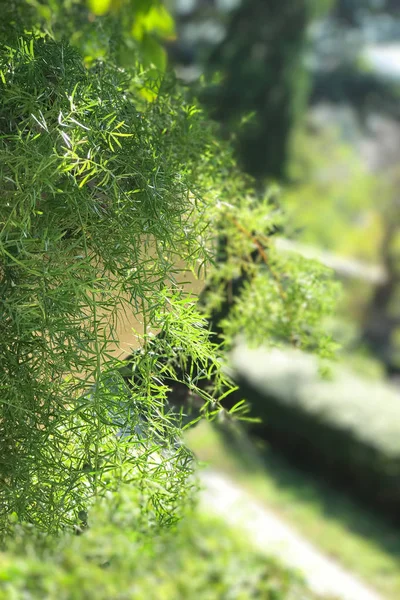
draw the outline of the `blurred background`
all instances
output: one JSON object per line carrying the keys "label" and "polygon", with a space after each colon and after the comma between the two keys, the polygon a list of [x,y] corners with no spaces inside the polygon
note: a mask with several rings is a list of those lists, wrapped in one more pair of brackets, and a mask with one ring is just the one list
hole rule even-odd
{"label": "blurred background", "polygon": [[309,356],[287,351],[250,350],[243,342],[232,355],[232,371],[240,387],[236,400],[244,396],[251,402],[251,416],[262,421],[243,426],[221,420],[216,426],[202,425],[188,433],[188,440],[200,458],[229,476],[333,560],[349,569],[387,598],[400,598],[400,81],[400,1],[390,0],[172,0],[168,3],[176,21],[177,39],[166,44],[170,61],[178,75],[220,125],[221,135],[233,141],[240,166],[255,179],[260,194],[272,185],[277,209],[285,215],[286,225],[276,236],[276,245],[283,252],[295,252],[320,261],[333,269],[343,288],[335,318],[325,325],[339,345],[338,359],[323,378],[320,363]]}
{"label": "blurred background", "polygon": [[169,45],[169,54],[179,76],[194,88],[211,115],[220,123],[222,133],[234,140],[240,165],[262,185],[278,182],[282,190],[278,203],[289,219],[284,238],[298,244],[298,250],[320,253],[320,259],[332,266],[343,283],[345,292],[340,315],[340,323],[335,324],[335,335],[344,346],[343,351],[359,352],[378,363],[376,367],[393,377],[400,373],[400,308],[398,283],[400,242],[398,193],[400,136],[400,5],[396,0],[241,0],[177,0],[172,4],[177,22],[178,39]]}

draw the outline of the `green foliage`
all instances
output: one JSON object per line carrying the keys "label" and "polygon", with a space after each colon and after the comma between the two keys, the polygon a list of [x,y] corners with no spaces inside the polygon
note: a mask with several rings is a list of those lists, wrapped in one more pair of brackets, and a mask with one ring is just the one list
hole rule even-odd
{"label": "green foliage", "polygon": [[[183,105],[180,95],[172,95],[167,85],[155,103],[136,105],[129,88],[133,82],[108,62],[87,73],[76,50],[67,45],[43,39],[24,38],[16,49],[6,49],[1,56],[0,149],[3,186],[1,208],[1,289],[3,301],[1,348],[2,378],[1,450],[6,458],[2,465],[2,506],[17,512],[18,516],[52,530],[64,522],[72,522],[89,497],[110,486],[108,472],[113,469],[124,479],[132,478],[131,465],[136,465],[136,479],[169,488],[168,497],[182,500],[183,491],[179,486],[188,470],[185,450],[180,448],[155,472],[147,458],[156,442],[150,434],[142,452],[132,452],[127,441],[117,439],[110,413],[120,412],[133,429],[141,412],[165,427],[165,445],[178,433],[163,410],[167,387],[152,380],[154,364],[147,362],[147,377],[134,394],[137,403],[131,404],[132,393],[114,372],[118,365],[110,352],[116,346],[118,317],[134,312],[142,318],[145,335],[179,309],[186,294],[176,283],[176,258],[185,259],[189,269],[208,260],[209,252],[205,244],[209,233],[203,233],[206,202],[199,196],[203,176],[208,174],[206,164],[199,174],[210,140],[199,112]],[[178,328],[168,327],[169,346],[189,347],[199,364],[216,361],[216,352],[201,324],[204,318],[189,305]],[[170,518],[174,510],[160,505],[160,518]],[[99,383],[88,397],[86,393],[95,380]],[[167,298],[165,286],[173,288]],[[174,479],[169,470],[174,463]],[[202,127],[202,137],[195,133]]]}
{"label": "green foliage", "polygon": [[282,197],[282,203],[290,218],[289,228],[298,230],[297,236],[300,240],[341,255],[376,262],[379,257],[379,248],[382,235],[381,206],[376,203],[378,193],[382,199],[382,188],[375,175],[371,174],[352,146],[341,139],[338,131],[333,128],[322,127],[310,120],[310,127],[299,128],[294,135],[289,171],[290,182]]}
{"label": "green foliage", "polygon": [[251,396],[255,413],[263,419],[264,434],[304,464],[313,466],[361,495],[363,501],[383,508],[385,513],[398,518],[398,504],[400,485],[400,411],[399,396],[395,389],[377,380],[365,380],[353,375],[343,368],[332,368],[329,378],[322,378],[316,360],[312,356],[292,351],[280,352],[267,352],[238,348],[234,357],[234,366],[238,380]]}
{"label": "green foliage", "polygon": [[[265,254],[266,261],[262,269],[251,269],[252,273],[247,282],[240,297],[223,323],[224,329],[233,339],[242,332],[246,332],[246,337],[251,343],[265,346],[271,344],[275,346],[288,341],[294,346],[316,350],[321,355],[331,356],[334,345],[326,331],[326,326],[320,315],[332,313],[335,303],[334,285],[330,286],[330,295],[326,295],[326,286],[330,277],[329,271],[316,262],[299,259],[297,255],[289,257],[280,254],[271,246]],[[268,306],[268,316],[266,320],[265,306]],[[254,294],[254,288],[258,293]]]}
{"label": "green foliage", "polygon": [[[166,54],[162,41],[173,39],[175,35],[175,25],[172,17],[161,0],[49,0],[45,3],[38,0],[14,0],[17,8],[27,4],[31,7],[30,25],[40,31],[44,28],[59,40],[67,39],[74,45],[80,48],[88,65],[96,59],[106,59],[110,52],[118,59],[119,64],[129,68],[138,61],[150,70],[154,79],[159,79],[159,74],[166,69]],[[147,99],[154,99],[154,94],[147,90]],[[29,23],[25,15],[25,27]]]}
{"label": "green foliage", "polygon": [[151,600],[187,600],[247,600],[261,598],[268,600],[311,600],[315,597],[305,586],[297,574],[285,569],[273,560],[253,550],[239,537],[235,537],[229,529],[217,521],[196,514],[188,516],[171,531],[154,530],[151,535],[140,530],[140,511],[134,491],[130,488],[97,506],[89,515],[89,529],[81,536],[63,536],[57,541],[39,536],[35,539],[34,531],[17,526],[13,532],[14,539],[1,556],[0,579],[0,595],[5,600],[16,598],[71,600],[84,597],[90,600],[131,600],[147,598]]}
{"label": "green foliage", "polygon": [[[102,60],[86,61],[77,37],[75,47],[37,29],[35,34],[26,34],[0,48],[0,225],[0,285],[2,300],[0,351],[0,452],[4,459],[0,466],[1,531],[8,529],[11,514],[50,533],[75,524],[92,499],[117,489],[121,482],[130,482],[143,494],[142,517],[145,523],[170,524],[178,519],[191,492],[192,457],[179,441],[178,417],[168,409],[165,375],[177,379],[176,360],[188,368],[184,383],[205,400],[204,413],[214,414],[233,386],[222,373],[221,349],[213,342],[204,316],[229,296],[227,283],[232,276],[246,274],[252,279],[251,300],[249,288],[236,302],[232,321],[226,321],[224,337],[227,346],[244,324],[250,340],[295,338],[295,344],[325,348],[318,323],[330,306],[321,300],[325,279],[319,285],[307,262],[307,281],[299,263],[277,263],[273,278],[287,288],[285,299],[275,294],[273,312],[264,299],[271,275],[264,248],[276,219],[267,196],[260,204],[253,196],[250,184],[236,168],[230,149],[216,140],[214,128],[169,75],[159,76],[155,88],[152,74],[137,63],[122,69],[118,52],[106,51]],[[131,341],[138,343],[137,368],[142,376],[128,385],[122,378],[118,338],[125,319],[136,324]],[[182,282],[182,272],[209,274],[210,292],[201,311]],[[216,263],[218,234],[229,240],[226,262]],[[58,3],[60,11],[70,11],[64,32],[75,23],[71,15],[80,3]],[[257,332],[249,326],[252,317],[242,318],[246,305],[257,312]],[[107,27],[93,27],[93,39],[101,47]],[[213,376],[214,386],[205,392],[201,382]],[[316,300],[306,299],[308,284],[317,292]],[[153,89],[152,102],[147,102],[143,90]],[[54,32],[62,23],[54,11]],[[154,340],[154,334],[161,330],[163,335]]]}

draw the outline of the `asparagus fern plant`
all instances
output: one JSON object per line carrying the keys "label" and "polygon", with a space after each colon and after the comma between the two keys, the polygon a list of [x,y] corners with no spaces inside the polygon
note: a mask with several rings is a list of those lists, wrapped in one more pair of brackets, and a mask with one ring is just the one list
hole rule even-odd
{"label": "asparagus fern plant", "polygon": [[[48,7],[83,9],[79,2],[25,3],[31,21],[24,24],[23,0],[15,0],[8,9],[16,12],[0,42],[0,288],[1,292],[0,341],[0,529],[5,533],[13,519],[28,521],[49,532],[77,523],[91,501],[127,482],[143,492],[141,510],[149,523],[169,523],[177,519],[193,485],[191,453],[177,441],[179,426],[166,401],[169,389],[164,376],[179,378],[173,363],[177,353],[186,369],[185,384],[204,399],[204,415],[220,410],[222,397],[233,387],[224,374],[222,352],[241,332],[257,343],[287,341],[325,351],[328,343],[320,319],[331,307],[327,274],[311,263],[282,257],[274,248],[269,236],[276,219],[268,195],[255,199],[250,182],[237,170],[229,147],[218,141],[214,127],[168,72],[158,75],[138,59],[123,67],[111,42],[102,56],[89,61],[78,41],[74,46],[62,39],[60,21],[48,25]],[[122,321],[135,319],[142,331],[131,332],[139,347],[137,362],[141,377],[128,384],[121,374],[124,358],[116,352]],[[222,335],[217,344],[211,335],[205,316],[229,299],[230,281],[244,274],[247,282],[222,325]],[[182,263],[191,276],[208,278],[208,293],[201,307],[182,283]],[[109,22],[105,16],[99,26],[92,22],[92,35],[100,46]],[[218,238],[228,239],[224,262],[217,261]],[[200,381],[211,376],[214,386],[206,392]],[[140,44],[135,51],[140,59]]]}

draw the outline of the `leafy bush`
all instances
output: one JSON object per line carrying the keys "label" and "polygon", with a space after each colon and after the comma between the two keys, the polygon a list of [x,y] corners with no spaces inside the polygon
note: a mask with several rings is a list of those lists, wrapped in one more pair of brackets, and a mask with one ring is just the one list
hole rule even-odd
{"label": "leafy bush", "polygon": [[[245,548],[219,525],[186,514],[194,499],[193,458],[180,439],[179,421],[168,403],[168,380],[179,380],[202,397],[204,415],[214,416],[234,386],[223,373],[223,351],[245,326],[252,341],[289,339],[325,353],[329,343],[320,326],[322,316],[332,308],[325,298],[330,279],[306,262],[281,262],[267,246],[277,218],[268,196],[259,198],[233,162],[231,150],[216,139],[213,125],[166,71],[156,38],[171,31],[169,17],[157,0],[91,3],[95,15],[80,0],[42,2],[15,0],[8,8],[9,21],[0,27],[0,289],[2,300],[0,319],[0,454],[0,534],[3,551],[0,562],[0,596],[6,598],[213,598],[290,600],[311,597],[297,576]],[[137,350],[133,377],[126,375],[120,335],[134,324],[131,339]],[[227,303],[235,306],[231,316],[224,319],[218,345],[210,332],[206,317]],[[201,308],[196,306],[199,280],[207,278],[208,291]],[[239,297],[231,298],[232,280],[248,281]],[[316,281],[317,273],[322,276],[312,298],[301,281]],[[224,261],[217,261],[221,238],[226,241]],[[252,328],[248,309],[257,310],[258,326]],[[194,293],[185,285],[190,279],[197,287]],[[273,311],[263,300],[267,289]]]}
{"label": "leafy bush", "polygon": [[[40,37],[25,37],[16,48],[4,47],[0,56],[2,78],[0,106],[1,208],[2,231],[0,243],[2,311],[0,352],[2,401],[1,408],[1,452],[5,459],[1,466],[3,520],[11,508],[24,520],[35,522],[50,530],[72,521],[90,496],[109,487],[109,470],[120,471],[125,463],[136,466],[136,475],[142,483],[155,476],[145,453],[158,442],[149,434],[146,451],[132,452],[126,440],[117,439],[115,420],[136,426],[139,414],[153,420],[154,429],[163,427],[166,445],[178,433],[162,409],[168,388],[152,378],[154,366],[149,352],[145,358],[147,376],[133,394],[118,374],[118,362],[115,357],[121,320],[131,316],[143,330],[142,344],[154,329],[174,314],[176,326],[169,330],[170,346],[198,348],[194,358],[201,364],[216,362],[216,351],[204,328],[204,317],[194,310],[181,282],[176,260],[183,259],[188,270],[209,261],[208,232],[204,230],[206,200],[199,194],[210,172],[207,156],[211,136],[198,112],[167,88],[159,94],[157,103],[137,105],[130,90],[131,78],[110,62],[86,71],[79,53],[69,45]],[[164,475],[173,485],[183,479],[177,466],[171,479],[169,467]]]}
{"label": "leafy bush", "polygon": [[[94,499],[116,492],[123,482],[138,490],[140,519],[148,526],[170,526],[180,518],[192,497],[192,455],[179,441],[180,429],[168,403],[168,380],[178,379],[204,400],[203,413],[211,416],[222,409],[221,402],[234,387],[222,371],[223,350],[245,326],[252,341],[292,339],[294,343],[326,352],[328,341],[320,325],[322,316],[332,308],[326,298],[330,283],[324,272],[313,298],[301,282],[322,275],[307,262],[281,262],[267,246],[277,218],[269,197],[255,196],[251,182],[238,171],[229,148],[217,140],[213,125],[170,74],[162,71],[146,52],[148,36],[167,33],[157,20],[163,10],[158,0],[144,0],[134,12],[130,1],[113,3],[115,10],[98,17],[80,0],[28,3],[16,0],[9,6],[10,20],[0,27],[0,289],[2,300],[0,327],[0,454],[0,535],[6,535],[15,519],[52,534],[75,525]],[[137,347],[135,371],[140,377],[124,377],[120,335],[134,324],[131,344]],[[235,308],[223,324],[220,346],[211,337],[206,316],[229,302]],[[208,293],[201,309],[196,306],[197,295],[186,288],[185,280],[198,281],[207,277]],[[243,293],[231,299],[232,279],[247,280]],[[227,242],[224,261],[218,262],[219,237]],[[257,327],[250,328],[249,308],[257,312]],[[135,43],[125,32],[132,29],[132,17],[137,32]],[[132,55],[120,56],[132,41]],[[91,2],[98,16],[101,3]],[[265,303],[265,289],[272,307]]]}
{"label": "leafy bush", "polygon": [[71,600],[84,598],[96,600],[130,600],[147,598],[157,600],[246,600],[262,598],[266,600],[311,600],[315,597],[305,586],[298,575],[280,566],[276,561],[253,550],[240,538],[219,522],[194,513],[190,514],[171,530],[142,530],[141,515],[134,489],[130,488],[104,501],[91,511],[89,518],[90,527],[80,536],[67,535],[57,539],[35,535],[33,530],[17,526],[6,551],[1,554],[0,579],[0,595],[5,600],[17,598]]}
{"label": "leafy bush", "polygon": [[361,495],[366,502],[380,505],[386,512],[397,518],[400,498],[400,397],[395,389],[377,380],[362,380],[343,368],[333,368],[329,378],[322,378],[317,362],[312,356],[292,351],[276,351],[249,350],[242,347],[235,350],[234,365],[237,379],[252,399],[254,411],[263,421],[261,426],[263,435],[291,454],[296,460],[315,467],[327,477],[338,480]]}
{"label": "leafy bush", "polygon": [[[1,408],[1,481],[2,527],[6,527],[9,512],[51,531],[74,521],[90,498],[116,486],[118,478],[133,481],[138,485],[167,490],[166,495],[154,491],[161,520],[171,521],[187,492],[186,476],[190,470],[185,449],[175,443],[179,432],[165,409],[168,386],[162,381],[165,370],[174,377],[173,358],[178,354],[192,360],[185,382],[215,408],[231,386],[221,374],[220,351],[210,338],[205,320],[182,283],[181,270],[198,272],[214,261],[218,233],[230,240],[225,259],[210,275],[209,310],[230,293],[225,282],[244,273],[252,286],[253,302],[259,311],[271,266],[263,248],[274,221],[267,198],[256,203],[248,192],[248,183],[235,168],[229,150],[215,140],[213,130],[197,107],[187,103],[183,92],[166,76],[153,102],[147,102],[140,94],[146,74],[141,70],[123,70],[109,58],[86,69],[76,48],[42,35],[20,37],[17,46],[3,46],[0,55],[0,158],[3,186],[1,195],[0,282],[3,304],[0,348],[2,401]],[[288,299],[276,297],[272,324],[264,305],[265,327],[256,331],[259,336],[286,337],[294,324],[298,341],[325,347],[325,340],[316,317],[327,309],[323,293],[314,300],[295,304],[288,313]],[[120,364],[115,357],[121,323],[127,316],[137,321],[142,379],[128,387],[119,374]],[[171,450],[163,465],[154,467],[148,458],[166,446]],[[282,278],[302,277],[302,265],[281,267]],[[248,313],[248,293],[234,301],[237,316]],[[209,394],[199,390],[199,379],[214,377],[214,390]],[[230,321],[226,332],[232,338],[243,328],[240,318]],[[149,424],[146,441],[137,438],[138,421],[144,418]],[[162,328],[165,336],[150,344],[151,335]],[[271,285],[279,287],[279,262]],[[122,426],[130,435],[116,436]],[[250,258],[256,247],[260,259]]]}

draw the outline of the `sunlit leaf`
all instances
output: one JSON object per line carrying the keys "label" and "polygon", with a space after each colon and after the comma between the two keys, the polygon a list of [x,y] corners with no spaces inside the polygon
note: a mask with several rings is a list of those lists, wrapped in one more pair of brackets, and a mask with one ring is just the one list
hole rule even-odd
{"label": "sunlit leaf", "polygon": [[112,0],[89,0],[89,7],[92,12],[97,15],[102,16],[100,15],[105,15],[110,9],[112,2]]}
{"label": "sunlit leaf", "polygon": [[166,66],[167,62],[167,58],[165,49],[153,38],[149,35],[146,35],[142,41],[142,49],[143,61],[146,66],[153,66],[161,72],[165,71]]}
{"label": "sunlit leaf", "polygon": [[132,28],[132,34],[138,41],[142,41],[146,33],[152,33],[156,34],[162,38],[171,39],[175,39],[175,26],[173,18],[163,5],[151,6],[149,10],[141,12],[137,12],[135,16]]}

